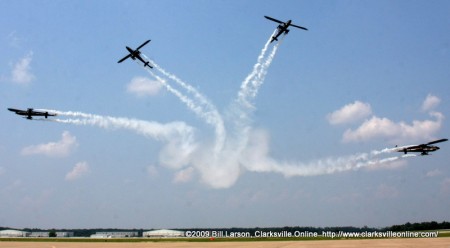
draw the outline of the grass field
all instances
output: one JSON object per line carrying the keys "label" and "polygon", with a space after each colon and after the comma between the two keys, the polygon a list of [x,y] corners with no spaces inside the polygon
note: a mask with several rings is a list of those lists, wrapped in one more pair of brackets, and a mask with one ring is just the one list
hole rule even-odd
{"label": "grass field", "polygon": [[245,247],[270,248],[283,248],[306,247],[320,248],[325,247],[378,247],[382,248],[387,247],[410,247],[437,248],[446,247],[450,248],[450,231],[446,230],[440,230],[438,238],[333,238],[320,236],[316,237],[280,238],[216,238],[212,239],[208,238],[110,238],[106,239],[88,238],[0,238],[0,248],[75,248],[79,247],[94,248],[154,248],[158,247],[167,248],[177,248],[181,247],[194,248],[200,247],[235,248]]}
{"label": "grass field", "polygon": [[[393,238],[379,237],[369,237],[335,238],[320,236],[316,237],[292,237],[270,238],[256,237],[250,238],[232,238],[228,237],[216,238],[189,238],[185,237],[181,238],[110,238],[91,238],[83,237],[61,238],[30,238],[26,237],[22,238],[0,238],[0,243],[3,242],[72,242],[95,243],[127,243],[150,242],[159,242],[157,243],[166,242],[212,242],[210,241],[219,242],[253,242],[276,241],[298,241],[343,240],[377,239],[391,239]],[[441,230],[437,231],[425,231],[428,232],[439,232],[438,238],[450,238],[450,230]]]}
{"label": "grass field", "polygon": [[[27,237],[19,238],[0,238],[0,248],[2,242],[49,242],[53,243],[64,242],[68,243],[72,242],[85,243],[137,243],[141,242],[150,243],[148,242],[158,243],[171,242],[169,243],[179,242],[188,243],[193,242],[198,243],[209,242],[207,243],[216,242],[258,242],[271,241],[275,242],[286,241],[317,241],[350,240],[360,240],[383,239],[393,239],[391,238],[351,238],[335,238],[319,236],[317,237],[302,237],[260,238],[228,238],[230,237],[222,238],[189,238],[185,237],[181,238],[141,238],[143,237],[135,238],[91,238],[83,237],[61,238],[31,238]],[[438,231],[439,233],[438,238],[450,238],[450,230]],[[402,240],[407,238],[398,238]],[[426,231],[429,232],[437,232],[435,231]],[[415,240],[419,238],[411,238]],[[427,238],[430,239],[437,239],[435,238]]]}
{"label": "grass field", "polygon": [[[252,247],[263,248],[278,248],[311,247],[315,248],[330,247],[347,247],[351,248],[362,247],[376,247],[383,248],[387,247],[398,248],[402,247],[435,248],[450,247],[450,237],[443,237],[441,238],[405,238],[383,239],[356,239],[334,240],[300,240],[280,241],[260,240],[266,242],[254,241],[256,240],[246,241],[222,242],[218,239],[214,240],[206,240],[178,239],[174,240],[168,239],[163,242],[159,242],[152,240],[140,239],[139,243],[132,239],[105,240],[83,239],[39,239],[39,241],[33,241],[33,239],[21,239],[17,241],[4,241],[0,242],[0,247],[9,248],[74,248],[78,247],[95,248],[154,248],[158,247],[167,248],[181,248],[179,247],[195,248],[199,247],[230,248]],[[77,242],[68,242],[69,240],[73,241],[77,240]],[[232,241],[227,239],[223,241]]]}

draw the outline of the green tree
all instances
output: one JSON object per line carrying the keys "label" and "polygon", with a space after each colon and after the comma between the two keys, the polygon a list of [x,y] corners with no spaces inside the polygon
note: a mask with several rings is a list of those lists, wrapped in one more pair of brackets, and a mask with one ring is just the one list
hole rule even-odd
{"label": "green tree", "polygon": [[49,237],[57,237],[56,231],[54,229],[49,232]]}

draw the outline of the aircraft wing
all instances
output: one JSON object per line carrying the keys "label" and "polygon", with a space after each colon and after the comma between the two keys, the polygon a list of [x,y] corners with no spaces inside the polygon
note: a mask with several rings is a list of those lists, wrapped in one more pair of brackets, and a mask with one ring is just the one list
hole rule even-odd
{"label": "aircraft wing", "polygon": [[263,16],[266,18],[270,20],[281,24],[283,23],[285,23],[274,18],[267,16]]}
{"label": "aircraft wing", "polygon": [[131,54],[129,54],[123,58],[122,59],[117,62],[120,63],[127,59],[131,57]]}
{"label": "aircraft wing", "polygon": [[305,30],[309,30],[307,28],[296,25],[292,24],[289,25],[291,26]]}
{"label": "aircraft wing", "polygon": [[146,41],[141,45],[137,48],[136,47],[136,52],[138,50],[150,42],[152,40],[148,40]]}
{"label": "aircraft wing", "polygon": [[26,112],[27,111],[12,108],[8,108],[8,110],[16,113],[22,112]]}
{"label": "aircraft wing", "polygon": [[428,143],[425,145],[429,145],[442,142],[448,141],[448,139],[438,139],[440,140],[436,140]]}
{"label": "aircraft wing", "polygon": [[422,149],[425,147],[428,147],[430,145],[442,142],[448,141],[448,139],[441,139],[433,141],[432,141],[428,143],[424,144],[416,145],[414,145],[403,147],[409,150]]}

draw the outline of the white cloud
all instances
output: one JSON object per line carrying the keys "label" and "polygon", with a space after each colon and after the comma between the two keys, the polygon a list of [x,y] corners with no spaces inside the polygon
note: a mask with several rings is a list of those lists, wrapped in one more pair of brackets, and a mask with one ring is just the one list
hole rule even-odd
{"label": "white cloud", "polygon": [[381,118],[374,116],[370,119],[365,121],[361,126],[354,130],[350,129],[346,130],[343,136],[343,142],[356,142],[365,141],[377,138],[385,138],[391,142],[414,141],[422,141],[432,139],[434,134],[441,129],[444,118],[443,114],[436,112],[429,113],[436,120],[424,120],[422,121],[414,120],[411,125],[403,122],[396,123],[386,118]]}
{"label": "white cloud", "polygon": [[149,96],[153,96],[157,94],[161,88],[161,84],[157,81],[148,79],[149,78],[141,77],[134,77],[131,81],[127,86],[127,92],[137,95],[139,97]]}
{"label": "white cloud", "polygon": [[441,99],[433,95],[429,94],[428,94],[422,105],[421,110],[425,112],[429,111],[433,109],[440,104],[441,100]]}
{"label": "white cloud", "polygon": [[35,145],[23,148],[21,154],[24,155],[34,155],[39,154],[44,155],[50,157],[65,157],[69,155],[78,145],[76,141],[76,137],[71,135],[68,131],[64,131],[61,140],[56,142],[51,142],[44,144]]}
{"label": "white cloud", "polygon": [[[423,142],[428,139],[433,139],[435,134],[441,129],[444,118],[444,114],[431,110],[440,104],[441,100],[432,94],[428,94],[421,107],[421,111],[428,112],[431,117],[429,120],[415,120],[410,124],[403,121],[395,122],[390,119],[373,115],[370,119],[366,119],[360,126],[355,129],[348,129],[344,132],[342,142],[358,142],[381,138],[391,143],[412,142]],[[347,123],[356,121],[366,117],[373,113],[369,104],[356,101],[354,103],[348,104],[336,111],[326,116],[331,125]]]}
{"label": "white cloud", "polygon": [[367,117],[372,114],[372,112],[370,104],[361,102],[359,101],[354,101],[356,102],[352,103],[346,105],[340,109],[335,111],[334,112],[327,115],[327,118],[330,124],[334,125],[350,123],[363,119]]}
{"label": "white cloud", "polygon": [[65,179],[68,181],[72,181],[78,179],[84,175],[89,172],[89,166],[87,162],[80,162],[75,165],[75,166],[68,174],[67,172]]}
{"label": "white cloud", "polygon": [[391,137],[395,136],[398,132],[398,125],[390,120],[386,118],[379,118],[374,115],[371,119],[367,120],[360,126],[354,131],[350,129],[346,130],[343,136],[343,141],[345,142],[358,141],[362,141],[371,139],[375,137],[381,136],[386,137]]}
{"label": "white cloud", "polygon": [[12,81],[17,84],[26,85],[32,82],[35,78],[35,77],[31,72],[31,67],[30,65],[32,60],[33,52],[31,52],[17,62],[14,66],[11,75],[12,73]]}

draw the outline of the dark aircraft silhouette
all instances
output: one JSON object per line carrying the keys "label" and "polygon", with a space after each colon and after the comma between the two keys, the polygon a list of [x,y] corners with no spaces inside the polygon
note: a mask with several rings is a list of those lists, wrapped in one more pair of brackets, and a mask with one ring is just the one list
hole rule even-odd
{"label": "dark aircraft silhouette", "polygon": [[48,118],[48,116],[56,116],[56,114],[48,113],[49,112],[34,111],[33,108],[29,108],[26,110],[22,110],[10,108],[8,108],[8,110],[14,112],[18,115],[22,115],[27,117],[24,118],[31,120],[32,120],[32,116],[45,116],[45,118]]}
{"label": "dark aircraft silhouette", "polygon": [[429,152],[433,152],[440,149],[439,147],[431,145],[434,144],[447,141],[449,139],[440,139],[425,144],[415,145],[399,147],[396,146],[395,151],[399,152],[403,152],[406,154],[409,152],[420,152],[422,156],[423,155],[429,155]]}
{"label": "dark aircraft silhouette", "polygon": [[142,53],[138,50],[141,48],[146,45],[146,44],[150,42],[150,40],[148,40],[134,50],[127,46],[126,47],[126,48],[129,52],[129,54],[117,62],[120,63],[129,58],[133,59],[134,61],[136,58],[138,59],[144,63],[144,67],[147,66],[150,68],[154,68],[153,67],[149,65],[149,61],[145,61],[140,55]]}
{"label": "dark aircraft silhouette", "polygon": [[293,27],[299,28],[304,30],[308,30],[307,28],[292,24],[292,20],[288,20],[287,22],[283,22],[276,19],[268,16],[263,16],[266,18],[270,20],[281,24],[277,26],[277,33],[273,36],[272,37],[271,44],[274,40],[278,40],[278,38],[282,33],[288,34],[289,30],[288,27],[292,26]]}

